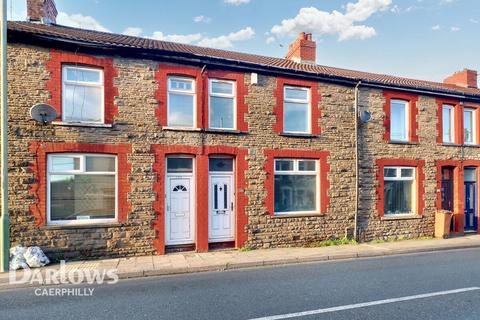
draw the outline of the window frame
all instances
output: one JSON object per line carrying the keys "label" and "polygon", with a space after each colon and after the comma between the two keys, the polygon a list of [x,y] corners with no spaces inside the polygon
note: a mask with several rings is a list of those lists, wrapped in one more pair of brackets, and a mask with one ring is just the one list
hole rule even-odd
{"label": "window frame", "polygon": [[[311,87],[299,86],[285,84],[283,87],[283,133],[294,134],[312,134],[312,96]],[[307,103],[307,131],[289,131],[285,129],[286,118],[285,115],[285,106],[287,102],[296,103]],[[295,99],[290,99],[286,97],[286,93],[287,89],[292,89],[306,91],[307,93],[307,100]]]}
{"label": "window frame", "polygon": [[[401,99],[391,99],[390,102],[390,141],[393,142],[409,142],[410,140],[410,101]],[[393,112],[392,114],[393,105],[397,103],[401,103],[404,104],[405,108],[405,139],[393,139],[392,136],[392,132],[391,127],[392,129],[393,116],[392,118]]]}
{"label": "window frame", "polygon": [[[394,214],[396,213],[387,213],[384,206],[383,217],[392,217],[413,216],[418,215],[417,208],[418,183],[417,178],[417,172],[418,168],[413,166],[409,166],[403,165],[404,166],[388,165],[383,166],[383,201],[385,201],[385,181],[413,181],[412,189],[412,201],[411,205],[412,211],[408,213]],[[412,177],[401,177],[401,169],[412,169],[413,171]],[[396,177],[386,177],[384,172],[388,169],[396,169]]]}
{"label": "window frame", "polygon": [[[65,63],[61,65],[62,83],[62,95],[61,103],[62,101],[61,112],[61,121],[65,123],[71,123],[94,124],[105,124],[105,70],[100,67],[92,67],[72,64],[70,63]],[[101,116],[101,121],[71,121],[65,119],[66,93],[66,85],[77,85],[87,87],[92,87],[101,88],[101,108],[100,112]],[[82,70],[98,72],[100,75],[100,79],[99,83],[88,82],[84,81],[73,81],[67,79],[67,69],[78,69]]]}
{"label": "window frame", "polygon": [[[442,124],[441,122],[442,128],[442,143],[450,144],[454,144],[455,142],[455,123],[456,119],[455,110],[455,106],[450,104],[442,104]],[[450,117],[450,124],[449,122],[450,128],[450,135],[451,141],[445,141],[444,139],[444,135],[445,129],[443,126],[443,122],[444,118],[443,111],[446,109],[450,110],[449,111]]]}
{"label": "window frame", "polygon": [[[321,207],[320,176],[320,160],[312,158],[291,158],[277,157],[273,159],[273,199],[273,216],[308,215],[316,215],[320,214]],[[316,184],[315,201],[316,199],[315,209],[312,211],[299,211],[279,212],[275,211],[275,174],[286,175],[307,175],[316,177]],[[300,161],[315,161],[315,171],[299,171],[299,165]],[[276,163],[279,161],[293,161],[293,170],[276,170]]]}
{"label": "window frame", "polygon": [[[208,81],[208,125],[209,129],[222,130],[236,130],[237,126],[237,82],[234,80],[229,80],[218,78],[209,78]],[[211,120],[212,116],[211,103],[211,96],[223,98],[231,98],[233,101],[233,128],[219,127],[214,127],[211,125],[212,121]],[[232,84],[232,94],[212,93],[212,82],[227,83]]]}
{"label": "window frame", "polygon": [[[197,92],[196,88],[197,82],[196,84],[197,78],[193,77],[178,75],[167,75],[167,88],[166,95],[167,105],[166,112],[167,110],[166,117],[166,121],[167,127],[176,128],[185,128],[189,129],[196,128],[197,118]],[[178,94],[181,95],[192,96],[193,103],[192,110],[192,126],[184,126],[172,125],[169,118],[170,104],[170,93]],[[188,81],[192,83],[192,90],[190,91],[174,89],[171,88],[171,80],[175,79],[182,81]]]}
{"label": "window frame", "polygon": [[[118,168],[118,156],[114,154],[92,153],[51,153],[47,155],[46,186],[46,217],[47,225],[83,225],[118,222],[119,201]],[[115,175],[115,218],[93,219],[65,220],[51,220],[51,175]],[[86,156],[91,157],[109,157],[115,159],[115,172],[96,171],[90,172],[85,172],[86,162]],[[78,170],[54,171],[52,169],[52,159],[56,157],[65,157],[80,158],[80,165]]]}
{"label": "window frame", "polygon": [[[463,110],[463,129],[464,131],[463,136],[464,144],[467,145],[474,145],[478,144],[477,137],[477,133],[476,135],[478,123],[477,125],[476,112],[478,111],[474,108],[464,107]],[[465,113],[467,113],[467,112],[471,113],[471,127],[472,141],[468,141],[468,143],[465,139]]]}

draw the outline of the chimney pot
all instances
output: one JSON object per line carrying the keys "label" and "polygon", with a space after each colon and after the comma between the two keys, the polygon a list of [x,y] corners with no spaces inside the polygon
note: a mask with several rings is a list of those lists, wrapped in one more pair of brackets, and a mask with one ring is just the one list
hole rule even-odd
{"label": "chimney pot", "polygon": [[310,33],[301,32],[295,41],[291,45],[290,43],[289,49],[286,55],[286,59],[301,63],[311,64],[315,64],[316,60],[316,42],[312,40],[312,34]]}
{"label": "chimney pot", "polygon": [[56,7],[54,0],[27,0],[27,16],[28,21],[41,23],[48,24],[56,23],[56,18],[58,13]]}
{"label": "chimney pot", "polygon": [[476,70],[464,69],[464,70],[456,72],[452,75],[448,77],[443,81],[445,84],[449,84],[467,88],[478,88],[477,76],[477,72]]}

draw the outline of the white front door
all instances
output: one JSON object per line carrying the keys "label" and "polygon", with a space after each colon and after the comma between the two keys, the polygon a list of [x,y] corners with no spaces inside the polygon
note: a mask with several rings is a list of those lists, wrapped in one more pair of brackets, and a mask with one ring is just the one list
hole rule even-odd
{"label": "white front door", "polygon": [[234,240],[234,203],[233,180],[233,174],[219,173],[210,173],[209,178],[209,242],[222,242]]}
{"label": "white front door", "polygon": [[166,245],[190,244],[194,242],[194,197],[193,176],[173,176],[167,175],[166,188]]}

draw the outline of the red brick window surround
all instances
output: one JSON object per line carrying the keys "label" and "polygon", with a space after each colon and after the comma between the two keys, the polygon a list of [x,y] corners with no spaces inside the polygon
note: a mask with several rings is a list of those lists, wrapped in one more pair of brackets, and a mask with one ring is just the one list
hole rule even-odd
{"label": "red brick window surround", "polygon": [[423,211],[425,206],[424,201],[424,182],[425,178],[424,173],[425,160],[390,159],[377,159],[376,162],[377,168],[377,172],[376,176],[377,180],[377,211],[380,217],[385,216],[384,203],[384,168],[389,166],[396,167],[415,167],[415,193],[414,191],[415,196],[414,203],[415,203],[414,214],[419,216],[423,215]]}
{"label": "red brick window surround", "polygon": [[57,153],[90,153],[109,154],[117,156],[117,194],[118,222],[126,222],[128,213],[131,209],[127,199],[128,192],[130,192],[131,186],[127,176],[131,170],[131,165],[127,160],[127,156],[131,151],[131,144],[120,144],[116,145],[108,144],[92,144],[70,143],[53,143],[31,142],[29,147],[31,153],[35,155],[35,159],[30,165],[35,181],[30,184],[30,193],[35,197],[35,202],[30,206],[30,210],[35,218],[35,224],[39,226],[46,226],[47,219],[46,215],[47,209],[47,155]]}
{"label": "red brick window surround", "polygon": [[46,64],[46,67],[50,73],[50,78],[46,83],[46,89],[50,94],[50,99],[46,102],[55,108],[59,116],[57,121],[62,121],[62,67],[65,65],[79,66],[97,68],[103,70],[104,86],[104,124],[113,124],[114,120],[114,116],[118,113],[118,109],[114,102],[114,97],[118,95],[118,90],[114,85],[113,80],[118,74],[116,68],[113,67],[113,58],[101,58],[88,55],[70,53],[57,50],[51,48],[49,59]]}
{"label": "red brick window surround", "polygon": [[418,99],[418,95],[394,91],[384,90],[383,93],[385,100],[384,108],[383,108],[385,115],[384,126],[385,130],[384,135],[384,140],[391,143],[391,106],[392,100],[400,100],[404,101],[408,103],[408,142],[417,143],[419,140],[417,133],[418,127],[417,117],[418,113],[417,103]]}
{"label": "red brick window surround", "polygon": [[276,87],[274,91],[274,95],[276,99],[276,104],[274,110],[276,121],[273,128],[275,133],[281,134],[285,133],[284,126],[284,90],[285,86],[300,87],[308,88],[310,92],[310,117],[309,121],[311,122],[310,127],[310,134],[314,135],[318,135],[321,133],[321,129],[319,125],[319,120],[321,116],[321,112],[319,108],[319,102],[321,98],[318,92],[318,85],[316,82],[303,80],[278,77],[276,81]]}
{"label": "red brick window surround", "polygon": [[[265,187],[267,195],[264,201],[266,209],[269,215],[274,216],[275,212],[274,199],[274,192],[275,172],[274,167],[275,163],[275,159],[313,159],[318,160],[319,166],[319,200],[319,211],[315,214],[325,214],[327,211],[330,199],[329,200],[328,192],[330,185],[328,178],[328,174],[330,170],[330,166],[327,161],[329,155],[329,151],[316,151],[294,150],[265,149],[264,153],[267,158],[264,167],[266,174]],[[296,217],[292,213],[291,217]],[[287,213],[285,216],[289,216]]]}

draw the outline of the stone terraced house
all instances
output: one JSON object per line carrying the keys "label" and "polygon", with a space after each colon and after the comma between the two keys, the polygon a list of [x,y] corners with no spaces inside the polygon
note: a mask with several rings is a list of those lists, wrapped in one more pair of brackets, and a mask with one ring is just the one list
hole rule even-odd
{"label": "stone terraced house", "polygon": [[[265,248],[303,245],[317,241],[357,236],[360,241],[393,237],[421,237],[434,235],[435,211],[442,208],[454,212],[453,233],[477,232],[480,170],[480,91],[477,87],[477,71],[466,70],[456,73],[440,83],[334,68],[315,64],[316,45],[310,34],[302,33],[290,47],[285,59],[247,54],[55,25],[56,11],[53,0],[28,0],[29,22],[8,22],[9,178],[10,229],[11,244],[40,245],[50,256],[62,258],[108,257],[166,253],[181,250],[205,251],[229,247]],[[59,118],[45,125],[32,120],[29,108],[39,103],[46,103],[56,109]]]}

